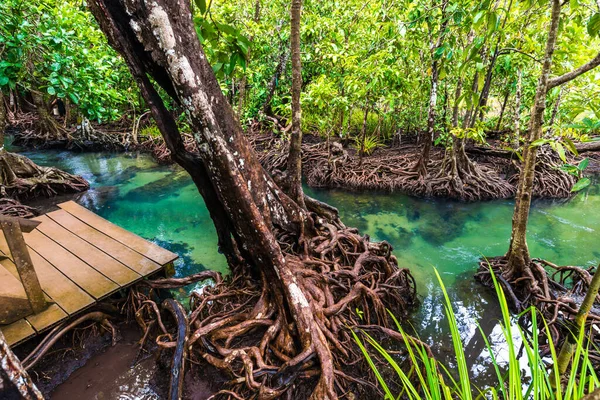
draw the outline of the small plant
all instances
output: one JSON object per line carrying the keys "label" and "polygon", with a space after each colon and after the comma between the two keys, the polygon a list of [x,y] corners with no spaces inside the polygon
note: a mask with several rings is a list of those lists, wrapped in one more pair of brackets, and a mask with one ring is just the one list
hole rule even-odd
{"label": "small plant", "polygon": [[[550,337],[548,324],[543,318],[540,323],[537,311],[532,307],[525,311],[531,320],[533,335],[529,335],[518,326],[511,323],[511,315],[502,289],[492,274],[502,313],[501,329],[508,348],[508,363],[500,364],[487,338],[480,329],[486,344],[496,376],[496,385],[485,388],[478,388],[471,381],[457,322],[449,296],[436,269],[436,274],[445,299],[445,312],[449,322],[456,362],[456,367],[452,372],[430,355],[425,345],[406,334],[398,321],[392,316],[404,341],[411,367],[410,371],[406,371],[401,367],[403,363],[396,359],[372,337],[363,331],[358,332],[366,337],[366,342],[387,362],[397,376],[393,379],[401,384],[399,393],[392,393],[391,383],[384,378],[358,333],[353,332],[354,338],[375,375],[385,395],[384,399],[437,400],[505,399],[510,400],[539,399],[566,400],[579,399],[600,386],[600,382],[590,361],[582,332],[577,339],[575,352],[570,372],[562,379],[562,387],[557,364],[557,352],[552,342],[549,343],[552,365],[547,367],[548,360],[541,357],[537,331],[543,331]],[[527,363],[526,367],[517,354],[515,337],[521,340]],[[551,375],[557,377],[552,380]]]}
{"label": "small plant", "polygon": [[146,138],[157,138],[161,137],[161,133],[156,125],[153,124],[143,128],[140,132],[140,136]]}
{"label": "small plant", "polygon": [[383,145],[378,142],[377,138],[371,136],[364,138],[364,143],[361,143],[360,137],[355,139],[355,148],[360,152],[362,149],[363,154],[368,156],[372,154],[377,147],[381,147]]}

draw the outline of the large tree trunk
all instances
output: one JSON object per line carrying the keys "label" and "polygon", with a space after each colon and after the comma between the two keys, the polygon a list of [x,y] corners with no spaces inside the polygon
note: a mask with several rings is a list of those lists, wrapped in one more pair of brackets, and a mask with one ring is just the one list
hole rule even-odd
{"label": "large tree trunk", "polygon": [[[306,197],[307,205],[319,217],[315,217],[284,193],[261,166],[223,94],[196,35],[189,2],[182,0],[132,0],[124,4],[118,0],[93,0],[89,6],[112,45],[123,55],[175,160],[189,172],[204,198],[219,233],[219,240],[229,260],[238,260],[237,270],[247,274],[246,278],[229,284],[240,293],[232,301],[259,286],[263,289],[238,306],[238,314],[227,309],[226,316],[211,314],[209,326],[203,326],[203,318],[190,318],[194,326],[188,344],[201,347],[197,350],[205,360],[220,368],[231,370],[241,363],[247,386],[261,398],[273,398],[281,395],[300,373],[318,370],[318,382],[310,398],[317,399],[337,399],[335,370],[343,366],[349,355],[341,344],[352,342],[344,327],[353,325],[348,309],[352,303],[364,310],[371,323],[385,322],[385,307],[401,307],[411,302],[414,295],[407,271],[398,269],[387,245],[375,245],[343,226],[334,212],[324,213],[326,206]],[[199,150],[198,156],[185,151],[176,123],[168,112],[149,76],[183,107]],[[268,327],[259,342],[245,347],[233,339],[250,331],[256,339],[255,327]],[[395,288],[375,290],[380,281]],[[350,250],[342,256],[338,247],[350,245]],[[366,268],[378,271],[364,274]]]}
{"label": "large tree trunk", "polygon": [[304,208],[303,190],[302,187],[302,141],[301,118],[301,105],[300,100],[302,85],[300,42],[300,25],[302,4],[302,0],[292,0],[291,9],[291,39],[292,71],[292,127],[287,168],[287,177],[288,193],[291,198]]}
{"label": "large tree trunk", "polygon": [[526,239],[526,233],[532,195],[537,151],[538,147],[532,147],[530,144],[542,137],[543,117],[546,105],[546,96],[548,88],[548,83],[552,65],[552,59],[555,48],[560,17],[560,0],[553,0],[550,24],[543,65],[536,91],[535,101],[532,109],[529,127],[529,134],[524,147],[523,157],[524,161],[517,188],[517,195],[515,201],[515,207],[512,222],[512,230],[509,248],[507,255],[508,259],[507,276],[512,277],[531,276],[529,265],[531,260]]}

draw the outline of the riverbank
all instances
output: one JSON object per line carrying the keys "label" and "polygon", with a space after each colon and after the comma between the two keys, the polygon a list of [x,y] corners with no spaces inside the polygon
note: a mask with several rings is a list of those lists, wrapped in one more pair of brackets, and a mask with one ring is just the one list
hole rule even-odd
{"label": "riverbank", "polygon": [[[437,146],[432,148],[426,174],[419,173],[416,169],[422,149],[408,137],[401,143],[396,142],[393,146],[381,145],[374,148],[371,154],[361,157],[355,146],[340,140],[326,141],[317,136],[305,133],[303,143],[303,174],[308,185],[315,188],[340,189],[355,191],[397,192],[421,198],[441,198],[465,201],[482,201],[511,198],[515,195],[520,169],[519,155],[507,150],[500,140],[490,140],[488,146],[465,146],[463,157],[457,162],[455,152]],[[64,149],[79,151],[139,151],[151,154],[158,163],[173,164],[170,152],[161,136],[140,136],[140,123],[129,121],[114,125],[90,127],[95,136],[85,135],[85,131],[77,127],[69,137],[49,140],[34,133],[32,119],[36,116],[29,115],[17,120],[11,131],[15,138],[15,144],[29,148]],[[540,150],[534,185],[534,197],[540,199],[564,199],[572,196],[571,190],[577,179],[560,168],[563,163],[555,152],[545,147]],[[287,161],[288,143],[272,134],[248,132],[248,137],[258,154],[262,164],[271,174],[280,175],[284,173]],[[595,144],[582,143],[577,145],[591,159],[586,174],[600,171],[600,152]],[[191,152],[198,152],[196,144],[191,134],[182,134],[186,149]],[[571,156],[568,161],[574,165],[584,158]]]}

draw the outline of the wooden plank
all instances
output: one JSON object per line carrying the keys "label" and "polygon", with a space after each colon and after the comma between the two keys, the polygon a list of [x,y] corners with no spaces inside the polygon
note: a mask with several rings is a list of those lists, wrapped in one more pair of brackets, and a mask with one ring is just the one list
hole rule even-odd
{"label": "wooden plank", "polygon": [[94,299],[58,270],[36,252],[31,249],[30,253],[35,269],[38,274],[43,289],[60,307],[70,315],[85,308],[94,303]]}
{"label": "wooden plank", "polygon": [[119,289],[119,286],[69,252],[61,246],[38,231],[34,229],[31,233],[25,234],[27,244],[41,256],[71,280],[93,297],[99,299]]}
{"label": "wooden plank", "polygon": [[25,318],[34,329],[39,333],[44,330],[51,327],[69,316],[56,304],[51,304],[47,309],[38,314],[30,315]]}
{"label": "wooden plank", "polygon": [[119,285],[124,286],[141,279],[141,275],[126,266],[74,234],[64,228],[46,216],[39,216],[35,220],[42,222],[37,229],[59,244],[67,250],[96,270]]}
{"label": "wooden plank", "polygon": [[0,324],[5,325],[13,323],[32,313],[33,311],[23,286],[19,280],[13,276],[10,272],[0,265]]}
{"label": "wooden plank", "polygon": [[108,254],[142,275],[145,276],[161,269],[162,266],[101,232],[80,220],[64,210],[59,210],[46,214],[46,215],[61,226]]}
{"label": "wooden plank", "polygon": [[74,202],[70,201],[57,205],[61,208],[101,232],[154,261],[163,266],[173,261],[179,257],[175,254],[157,245],[144,239],[139,236],[116,225],[99,216]]}
{"label": "wooden plank", "polygon": [[27,321],[22,319],[9,325],[3,326],[0,329],[6,340],[9,346],[15,345],[35,335],[36,333],[35,331]]}

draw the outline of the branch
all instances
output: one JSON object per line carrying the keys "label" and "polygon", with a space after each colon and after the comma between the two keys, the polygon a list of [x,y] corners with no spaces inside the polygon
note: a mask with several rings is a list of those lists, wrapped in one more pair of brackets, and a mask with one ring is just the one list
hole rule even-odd
{"label": "branch", "polygon": [[548,81],[548,90],[568,82],[587,72],[596,67],[600,64],[600,52],[594,58],[587,63],[572,71],[558,77],[553,78]]}
{"label": "branch", "polygon": [[536,62],[541,64],[542,62],[541,60],[523,51],[516,48],[503,48],[499,53],[499,55],[506,54],[512,51],[512,52],[516,52],[524,55],[530,58]]}

